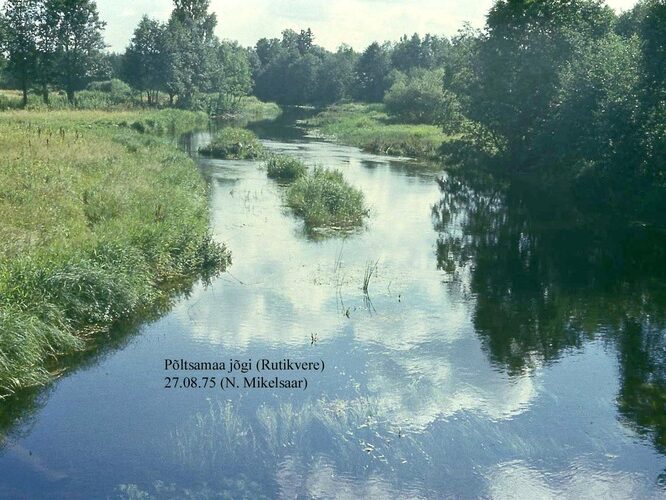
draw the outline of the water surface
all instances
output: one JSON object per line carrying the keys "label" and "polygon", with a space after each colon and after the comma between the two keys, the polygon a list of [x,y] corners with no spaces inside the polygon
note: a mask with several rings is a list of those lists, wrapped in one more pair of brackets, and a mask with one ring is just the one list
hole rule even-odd
{"label": "water surface", "polygon": [[[591,226],[541,200],[536,206],[504,186],[446,178],[438,184],[439,173],[418,168],[416,162],[369,155],[354,148],[303,139],[293,128],[258,128],[269,150],[297,155],[309,164],[341,169],[349,182],[363,190],[371,210],[366,226],[350,233],[308,232],[283,204],[284,187],[267,178],[259,162],[197,159],[211,189],[211,225],[214,236],[232,250],[233,266],[210,284],[198,283],[158,319],[115,333],[106,348],[72,363],[72,371],[43,392],[23,394],[3,404],[1,423],[7,434],[0,455],[0,497],[25,498],[262,498],[300,498],[585,497],[637,498],[666,496],[666,367],[666,289],[664,285],[664,235],[638,227]],[[262,359],[324,361],[323,373],[272,373],[266,377],[308,377],[308,389],[187,388],[165,389],[164,359],[198,361]],[[361,288],[367,266],[378,266],[366,295]],[[192,150],[210,138],[206,132],[189,138]]]}

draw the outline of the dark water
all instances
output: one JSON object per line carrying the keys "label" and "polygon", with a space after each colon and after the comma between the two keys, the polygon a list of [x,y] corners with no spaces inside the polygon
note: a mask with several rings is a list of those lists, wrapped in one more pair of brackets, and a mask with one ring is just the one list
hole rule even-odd
{"label": "dark water", "polygon": [[[366,227],[350,234],[309,234],[281,203],[283,191],[255,162],[200,160],[201,169],[211,185],[211,229],[233,252],[233,267],[209,286],[195,285],[157,320],[115,333],[107,348],[74,363],[74,371],[45,390],[2,403],[0,424],[8,435],[0,452],[0,498],[320,498],[565,497],[666,498],[666,235],[646,229],[588,222],[549,199],[533,200],[495,183],[447,178],[438,185],[436,173],[419,172],[416,163],[369,155],[352,148],[301,139],[295,130],[258,127],[270,150],[293,153],[310,163],[341,169],[348,180],[364,191],[372,211]],[[165,358],[195,361],[324,360],[324,372],[271,372],[263,376],[308,380],[308,389],[202,388],[203,377],[263,375],[164,371]],[[199,388],[165,389],[165,376],[197,376]],[[361,289],[368,263],[378,263],[366,296]],[[193,147],[209,138],[200,133],[190,140]]]}

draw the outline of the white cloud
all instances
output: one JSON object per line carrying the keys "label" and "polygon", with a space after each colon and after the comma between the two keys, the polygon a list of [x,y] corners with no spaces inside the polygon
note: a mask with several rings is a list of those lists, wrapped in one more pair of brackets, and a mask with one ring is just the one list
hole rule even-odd
{"label": "white cloud", "polygon": [[[334,2],[326,0],[212,0],[210,10],[217,14],[219,23],[217,34],[222,38],[238,40],[243,45],[254,45],[257,39],[264,37],[279,37],[282,30],[289,28],[298,30],[310,27],[314,31],[317,43],[333,50],[342,43],[347,43],[360,50],[373,41],[394,40],[402,35],[416,32],[452,35],[467,21],[478,27],[483,25],[486,13],[494,0],[338,0]],[[102,18],[107,21],[106,40],[113,50],[122,51],[127,44],[138,21],[143,13],[166,21],[173,4],[167,0],[150,1],[146,0],[102,0],[97,2]],[[630,8],[636,0],[607,0],[609,5],[618,10]]]}

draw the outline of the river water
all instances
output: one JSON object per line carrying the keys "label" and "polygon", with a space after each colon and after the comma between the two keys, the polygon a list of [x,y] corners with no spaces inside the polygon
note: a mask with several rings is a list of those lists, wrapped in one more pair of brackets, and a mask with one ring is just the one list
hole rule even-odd
{"label": "river water", "polygon": [[[374,156],[349,147],[308,139],[292,127],[256,127],[268,149],[342,171],[347,180],[364,192],[371,212],[365,227],[349,233],[308,232],[282,203],[285,187],[267,178],[259,162],[197,159],[210,186],[211,232],[232,251],[233,265],[212,283],[198,283],[178,296],[159,317],[114,333],[93,353],[72,360],[70,372],[43,391],[26,393],[3,404],[0,424],[6,434],[0,454],[0,498],[541,498],[555,497],[666,498],[666,304],[664,235],[638,226],[626,228],[586,223],[546,200],[529,200],[505,186],[444,176],[413,161]],[[226,372],[165,371],[165,360],[224,362]],[[256,361],[317,361],[323,370],[256,371]],[[245,387],[245,378],[295,380],[296,388]],[[211,137],[206,132],[188,138],[192,151]],[[374,268],[366,294],[363,289],[364,274]],[[234,370],[247,362],[253,368],[245,373]]]}

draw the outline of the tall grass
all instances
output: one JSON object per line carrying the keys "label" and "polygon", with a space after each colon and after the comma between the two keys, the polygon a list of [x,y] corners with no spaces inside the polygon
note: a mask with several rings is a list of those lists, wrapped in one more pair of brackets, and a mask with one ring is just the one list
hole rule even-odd
{"label": "tall grass", "polygon": [[305,164],[297,158],[287,155],[271,155],[266,162],[267,176],[270,178],[285,181],[292,181],[304,176],[307,172],[307,168]]}
{"label": "tall grass", "polygon": [[132,123],[145,123],[144,132],[171,127],[181,116],[184,124],[197,120],[197,114],[175,113],[67,112],[16,112],[0,114],[0,240],[4,242],[0,249],[0,398],[24,386],[42,383],[49,378],[44,366],[52,357],[84,347],[86,336],[109,328],[114,322],[153,304],[170,281],[202,272],[216,272],[228,262],[228,252],[212,240],[208,231],[206,188],[193,162],[170,142],[153,135],[139,133]]}
{"label": "tall grass", "polygon": [[368,211],[365,205],[363,193],[346,182],[340,171],[328,170],[318,167],[311,174],[301,177],[292,184],[287,192],[287,203],[294,211],[298,215],[302,216],[307,227],[347,227],[361,225],[364,217],[368,215]]}
{"label": "tall grass", "polygon": [[443,142],[451,139],[443,133],[439,127],[432,125],[419,125],[396,123],[392,122],[381,104],[366,104],[351,103],[332,106],[308,121],[309,125],[317,130],[320,135],[334,139],[346,144],[359,147],[369,152],[389,155],[431,159],[437,157],[439,148]]}
{"label": "tall grass", "polygon": [[204,146],[199,149],[200,154],[217,158],[226,159],[254,159],[262,157],[265,152],[263,146],[253,132],[245,129],[233,127],[225,127],[216,133],[210,144]]}

